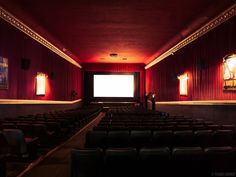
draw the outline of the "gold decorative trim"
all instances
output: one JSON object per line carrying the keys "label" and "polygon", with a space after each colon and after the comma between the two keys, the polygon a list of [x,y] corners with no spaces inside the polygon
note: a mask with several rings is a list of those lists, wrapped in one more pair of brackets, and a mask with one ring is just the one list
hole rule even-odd
{"label": "gold decorative trim", "polygon": [[166,101],[157,102],[154,104],[159,105],[236,105],[236,100],[200,100],[198,101],[168,101],[164,102]]}
{"label": "gold decorative trim", "polygon": [[80,68],[82,68],[82,66],[69,56],[46,39],[40,35],[17,18],[7,11],[0,6],[0,17],[4,20],[30,37],[46,47],[50,50],[52,51],[72,64]]}
{"label": "gold decorative trim", "polygon": [[72,101],[62,101],[46,100],[30,100],[14,99],[0,99],[0,105],[11,104],[47,104],[45,105],[52,104],[74,104],[82,101],[82,99],[80,99]]}
{"label": "gold decorative trim", "polygon": [[223,12],[212,20],[202,27],[183,40],[178,43],[174,46],[159,56],[151,62],[145,66],[145,69],[147,69],[151,67],[161,61],[167,57],[171,55],[175,52],[179,50],[190,43],[194,41],[198,38],[202,36],[211,30],[215,28],[232,17],[236,15],[236,3]]}

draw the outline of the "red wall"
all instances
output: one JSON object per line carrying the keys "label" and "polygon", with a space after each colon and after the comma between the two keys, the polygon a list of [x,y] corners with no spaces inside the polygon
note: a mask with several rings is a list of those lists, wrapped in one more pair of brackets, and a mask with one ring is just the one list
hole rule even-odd
{"label": "red wall", "polygon": [[[74,100],[80,98],[82,93],[81,79],[82,75],[81,70],[63,59],[26,35],[6,22],[0,18],[0,56],[8,58],[9,68],[9,88],[5,90],[0,90],[0,99],[34,99],[51,100]],[[43,72],[49,75],[52,71],[55,73],[55,79],[53,80],[48,77],[47,80],[48,81],[47,88],[45,96],[35,96],[35,77],[37,72]],[[28,59],[31,61],[30,68],[26,70],[21,69],[21,58],[23,57]],[[76,97],[72,98],[71,93],[74,89],[78,94]]]}
{"label": "red wall", "polygon": [[106,63],[98,64],[88,63],[83,65],[83,69],[86,73],[86,71],[95,72],[139,72],[140,74],[140,97],[142,102],[144,99],[144,87],[145,87],[144,83],[145,75],[144,64],[126,64],[116,63],[110,64]]}
{"label": "red wall", "polygon": [[[146,70],[146,92],[153,92],[157,93],[157,101],[162,101],[194,100],[227,100],[236,99],[236,91],[223,91],[223,69],[222,65],[223,57],[228,54],[236,51],[236,17],[234,17],[223,24],[182,49],[152,67]],[[189,96],[179,96],[179,81],[177,80],[177,76],[186,72],[187,72],[189,78],[188,87]]]}

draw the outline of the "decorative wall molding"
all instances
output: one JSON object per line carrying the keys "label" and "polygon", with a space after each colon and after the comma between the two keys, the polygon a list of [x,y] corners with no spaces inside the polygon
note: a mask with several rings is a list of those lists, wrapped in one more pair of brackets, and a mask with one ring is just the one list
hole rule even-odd
{"label": "decorative wall molding", "polygon": [[235,105],[236,107],[236,100],[200,100],[196,101],[165,101],[157,102],[154,104],[159,105]]}
{"label": "decorative wall molding", "polygon": [[232,17],[236,15],[236,3],[226,10],[209,22],[199,29],[194,32],[183,40],[181,41],[171,48],[156,58],[151,62],[145,66],[145,69],[147,69],[158,63],[167,57],[173,54],[177,51],[184,47],[210,31],[211,30],[215,28]]}
{"label": "decorative wall molding", "polygon": [[58,55],[72,64],[80,68],[82,68],[83,67],[68,55],[61,50],[46,39],[40,35],[17,18],[7,11],[0,6],[0,17],[7,22],[27,35],[52,51]]}
{"label": "decorative wall molding", "polygon": [[38,105],[42,105],[44,104],[49,105],[66,104],[74,104],[82,101],[82,99],[78,99],[73,101],[62,101],[46,100],[31,100],[15,99],[0,99],[0,105],[12,104],[16,105],[18,104],[23,105],[25,104],[36,105],[34,104]]}

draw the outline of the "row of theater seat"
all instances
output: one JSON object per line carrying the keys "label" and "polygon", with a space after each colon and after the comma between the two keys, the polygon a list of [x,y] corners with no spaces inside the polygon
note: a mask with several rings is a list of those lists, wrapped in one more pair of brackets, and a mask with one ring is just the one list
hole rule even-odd
{"label": "row of theater seat", "polygon": [[137,115],[142,116],[147,116],[145,115],[152,116],[168,116],[169,114],[165,112],[156,111],[150,110],[145,109],[141,107],[129,106],[116,106],[114,107],[109,107],[108,116],[114,115],[125,116],[134,116],[132,115],[137,116]]}
{"label": "row of theater seat", "polygon": [[211,121],[206,121],[202,119],[196,119],[180,117],[166,116],[145,116],[145,117],[138,115],[130,117],[127,115],[118,116],[120,115],[115,115],[113,116],[107,116],[100,121],[98,125],[93,129],[96,130],[124,130],[137,129],[142,130],[146,129],[157,130],[200,130],[210,129],[212,130],[223,129],[228,129],[235,130],[235,126],[233,125],[219,125],[215,124]]}
{"label": "row of theater seat", "polygon": [[76,130],[76,128],[80,127],[86,124],[89,120],[88,118],[90,113],[96,112],[96,110],[87,110],[86,113],[81,109],[79,110],[61,111],[53,113],[32,115],[16,117],[17,118],[7,118],[0,120],[0,125],[1,129],[8,128],[13,128],[24,129],[24,133],[27,135],[28,134],[32,134],[30,127],[33,125],[40,125],[38,124],[44,125],[47,130],[50,131],[54,131],[58,134],[57,135],[61,132],[63,135],[68,134]]}
{"label": "row of theater seat", "polygon": [[112,147],[137,147],[135,148],[144,147],[158,147],[165,146],[169,147],[178,146],[199,146],[203,147],[214,146],[235,146],[236,138],[235,131],[229,130],[218,130],[214,131],[210,130],[188,131],[160,131],[140,130],[133,130],[129,131],[91,131],[87,133],[86,138],[86,142],[85,147],[99,147],[103,148]]}
{"label": "row of theater seat", "polygon": [[134,125],[126,124],[128,125],[118,125],[115,124],[111,125],[99,125],[93,128],[93,130],[130,130],[153,130],[151,131],[166,130],[176,131],[187,130],[191,130],[195,131],[200,130],[220,130],[218,129],[227,130],[235,130],[235,126],[233,125],[218,125],[214,124],[208,125],[199,124],[191,125],[185,125],[181,124],[175,125],[167,125],[169,124],[163,125],[158,125],[152,124],[148,125],[144,124]]}
{"label": "row of theater seat", "polygon": [[132,148],[109,148],[104,151],[100,148],[90,149],[73,149],[71,155],[71,167],[72,165],[71,177],[138,177],[143,177],[147,176],[151,177],[158,176],[165,177],[169,176],[182,177],[218,176],[223,174],[223,176],[236,176],[236,153],[234,148],[226,146],[228,147],[209,147],[203,149],[199,147],[174,147],[172,150],[166,147],[158,148],[142,148],[139,150]]}
{"label": "row of theater seat", "polygon": [[0,124],[1,128],[0,133],[0,157],[2,157],[0,163],[0,177],[5,176],[6,169],[5,162],[24,161],[30,162],[41,154],[46,152],[62,142],[89,122],[102,110],[99,106],[94,108],[88,108],[84,109],[82,108],[71,110],[63,111],[59,111],[41,114],[34,115],[24,116],[13,118],[7,118],[0,120]]}
{"label": "row of theater seat", "polygon": [[[93,113],[97,113],[98,109],[87,110],[85,114],[84,110],[79,109],[79,110],[62,111],[49,114],[38,114],[34,116],[32,115],[23,117],[13,118],[12,119],[8,118],[1,121],[1,130],[8,129],[18,129],[23,131],[25,137],[29,138],[33,138],[38,137],[37,144],[40,147],[51,147],[54,145],[59,143],[67,138],[76,131],[82,127],[91,120]],[[39,121],[39,117],[44,119]],[[83,115],[84,117],[80,116]]]}
{"label": "row of theater seat", "polygon": [[226,176],[236,176],[236,159],[235,148],[236,137],[234,125],[217,125],[210,121],[206,121],[202,119],[197,119],[187,118],[180,116],[171,116],[165,113],[125,108],[109,110],[108,113],[93,130],[87,133],[86,140],[85,149],[76,150],[72,151],[72,177],[80,177],[78,176],[91,177],[100,176],[107,177],[130,176],[134,177],[139,176],[163,176],[187,177],[198,176],[217,176],[221,175]]}

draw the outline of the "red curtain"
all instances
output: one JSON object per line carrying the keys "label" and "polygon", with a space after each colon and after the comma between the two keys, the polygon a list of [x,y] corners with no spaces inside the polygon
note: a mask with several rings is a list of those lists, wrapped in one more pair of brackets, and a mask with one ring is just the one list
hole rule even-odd
{"label": "red curtain", "polygon": [[[9,68],[9,85],[8,89],[4,90],[0,90],[0,99],[26,99],[59,100],[72,100],[77,99],[82,97],[82,83],[81,79],[82,75],[81,70],[63,59],[26,35],[6,22],[0,19],[0,56],[8,58]],[[35,96],[35,79],[37,72],[42,72],[48,75],[46,89],[46,96]],[[29,69],[25,70],[21,69],[21,58],[26,58],[30,60],[30,65]],[[74,89],[78,94],[72,98],[72,92]],[[54,75],[54,78],[50,77]]]}
{"label": "red curtain", "polygon": [[[223,57],[228,54],[236,51],[236,17],[233,18],[213,30],[177,52],[150,68],[146,70],[146,92],[156,92],[158,101],[195,100],[229,100],[236,99],[236,91],[223,91]],[[177,76],[184,73],[188,73],[188,96],[179,96],[179,83]]]}

